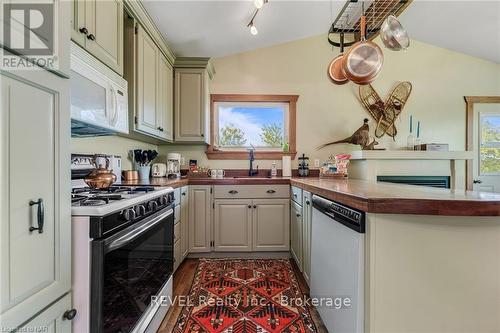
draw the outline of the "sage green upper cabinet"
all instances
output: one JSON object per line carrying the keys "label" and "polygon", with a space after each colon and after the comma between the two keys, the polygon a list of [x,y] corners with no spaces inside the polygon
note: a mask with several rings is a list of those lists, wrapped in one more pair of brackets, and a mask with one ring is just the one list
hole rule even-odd
{"label": "sage green upper cabinet", "polygon": [[120,0],[108,0],[104,1],[100,0],[74,0],[72,7],[72,19],[71,23],[72,33],[72,39],[102,62],[118,73],[119,75],[123,75],[123,2]]}
{"label": "sage green upper cabinet", "polygon": [[209,75],[206,69],[202,68],[175,68],[175,75],[174,93],[175,97],[175,142],[202,142],[209,143],[210,136],[209,129],[209,100],[210,100],[208,87]]}
{"label": "sage green upper cabinet", "polygon": [[132,17],[125,15],[124,19],[125,35],[125,61],[124,76],[128,83],[129,97],[129,107],[130,123],[134,124],[131,133],[126,136],[143,141],[148,141],[154,143],[161,143],[165,141],[173,141],[173,66],[158,45],[145,28]]}
{"label": "sage green upper cabinet", "polygon": [[157,110],[158,118],[158,124],[159,136],[164,139],[171,141],[173,140],[173,68],[164,56],[160,52],[158,63],[158,83],[157,87],[158,91],[158,106]]}
{"label": "sage green upper cabinet", "polygon": [[136,128],[143,132],[158,136],[159,134],[157,114],[159,110],[159,93],[157,89],[158,74],[157,67],[157,59],[159,55],[159,51],[154,42],[142,27],[138,26],[137,31],[137,51],[136,94]]}

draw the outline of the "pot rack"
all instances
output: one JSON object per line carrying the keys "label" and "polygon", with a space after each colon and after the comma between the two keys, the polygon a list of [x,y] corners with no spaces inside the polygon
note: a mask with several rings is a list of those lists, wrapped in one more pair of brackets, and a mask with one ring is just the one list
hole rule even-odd
{"label": "pot rack", "polygon": [[343,46],[347,47],[352,45],[356,42],[360,40],[360,24],[363,8],[366,16],[366,39],[370,40],[376,37],[380,30],[381,25],[389,15],[393,15],[397,16],[403,12],[413,0],[347,0],[345,4],[331,26],[328,35],[328,40],[330,44],[337,47],[341,46],[340,40],[343,40]]}

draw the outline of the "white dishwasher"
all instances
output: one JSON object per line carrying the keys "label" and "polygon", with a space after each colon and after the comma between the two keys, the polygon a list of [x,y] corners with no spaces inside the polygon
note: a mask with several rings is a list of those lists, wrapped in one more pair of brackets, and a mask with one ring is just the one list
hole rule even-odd
{"label": "white dishwasher", "polygon": [[310,293],[312,298],[322,302],[317,309],[324,323],[330,333],[357,333],[364,332],[364,249],[365,213],[315,195],[312,199],[313,205],[311,243],[311,274]]}

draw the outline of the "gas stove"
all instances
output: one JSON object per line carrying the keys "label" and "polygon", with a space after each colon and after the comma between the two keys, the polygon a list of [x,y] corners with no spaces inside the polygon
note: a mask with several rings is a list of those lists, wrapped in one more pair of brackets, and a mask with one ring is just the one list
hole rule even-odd
{"label": "gas stove", "polygon": [[142,206],[151,211],[157,208],[152,202],[170,204],[174,201],[172,196],[173,188],[169,187],[133,186],[113,186],[106,189],[92,189],[88,187],[76,187],[72,189],[71,197],[72,205],[72,216],[103,216],[112,213],[118,212],[135,205],[141,207],[137,213],[142,213]]}
{"label": "gas stove", "polygon": [[143,194],[155,191],[155,188],[150,186],[140,187],[118,186],[113,186],[106,189],[92,189],[88,187],[74,188],[72,190],[72,207],[85,206],[102,206],[114,201],[124,200],[136,197]]}

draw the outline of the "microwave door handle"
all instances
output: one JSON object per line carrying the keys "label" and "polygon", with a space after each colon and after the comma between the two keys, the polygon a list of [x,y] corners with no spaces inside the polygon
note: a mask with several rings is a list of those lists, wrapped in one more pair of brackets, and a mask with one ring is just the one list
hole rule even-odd
{"label": "microwave door handle", "polygon": [[105,246],[105,252],[109,252],[124,246],[128,244],[143,234],[156,225],[161,222],[167,217],[173,213],[173,209],[170,209],[164,213],[157,216],[151,219],[147,219],[139,226],[131,230],[122,236],[114,240],[110,243]]}
{"label": "microwave door handle", "polygon": [[117,94],[113,86],[111,84],[110,89],[112,97],[112,112],[110,115],[110,119],[108,119],[109,125],[113,126],[114,127],[116,125],[118,112],[117,110],[118,104],[117,98]]}

